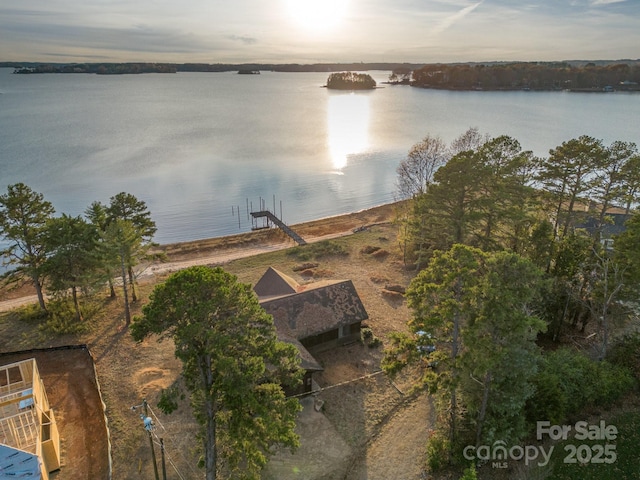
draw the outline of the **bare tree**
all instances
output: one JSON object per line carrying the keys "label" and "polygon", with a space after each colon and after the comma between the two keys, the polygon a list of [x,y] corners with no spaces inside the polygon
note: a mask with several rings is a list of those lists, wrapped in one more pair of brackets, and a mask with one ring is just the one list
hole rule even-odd
{"label": "bare tree", "polygon": [[412,146],[408,154],[407,158],[400,162],[396,170],[398,177],[398,191],[401,198],[411,198],[425,193],[432,182],[434,173],[442,166],[448,162],[449,156],[447,147],[441,138],[427,135],[423,140]]}
{"label": "bare tree", "polygon": [[459,153],[466,151],[476,151],[491,139],[490,134],[481,135],[477,127],[472,127],[451,142],[449,149],[449,159]]}

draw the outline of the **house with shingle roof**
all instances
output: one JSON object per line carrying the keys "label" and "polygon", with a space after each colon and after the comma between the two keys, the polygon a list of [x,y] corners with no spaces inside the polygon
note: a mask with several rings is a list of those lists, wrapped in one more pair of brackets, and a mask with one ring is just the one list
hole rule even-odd
{"label": "house with shingle roof", "polygon": [[359,340],[361,323],[369,317],[351,280],[327,280],[306,284],[299,284],[296,280],[274,268],[270,267],[256,284],[254,290],[258,296],[261,306],[273,317],[278,336],[281,340],[295,345],[299,352],[302,367],[306,371],[303,388],[303,392],[310,392],[312,388],[312,373],[323,369],[313,356],[314,353]]}

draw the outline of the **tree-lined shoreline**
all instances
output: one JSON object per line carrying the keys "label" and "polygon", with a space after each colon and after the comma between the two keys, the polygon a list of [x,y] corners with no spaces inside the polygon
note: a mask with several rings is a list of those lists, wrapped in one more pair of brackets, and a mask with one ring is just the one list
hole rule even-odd
{"label": "tree-lined shoreline", "polygon": [[245,64],[159,63],[134,62],[128,63],[54,63],[0,62],[0,67],[14,68],[17,74],[75,73],[109,75],[156,73],[203,72],[258,71],[289,72],[392,71],[388,83],[407,85],[424,88],[455,90],[488,90],[492,91],[515,90],[605,92],[617,90],[634,92],[640,90],[640,60],[625,59],[612,61],[512,62],[425,63],[331,63],[309,64],[271,64],[249,63]]}

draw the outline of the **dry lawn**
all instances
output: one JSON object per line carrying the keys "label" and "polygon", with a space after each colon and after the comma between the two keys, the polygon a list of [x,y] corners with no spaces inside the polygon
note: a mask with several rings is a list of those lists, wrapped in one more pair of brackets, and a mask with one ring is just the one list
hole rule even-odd
{"label": "dry lawn", "polygon": [[[408,380],[393,383],[378,371],[383,347],[373,348],[357,343],[316,355],[326,369],[315,377],[319,393],[302,400],[304,408],[297,425],[302,447],[293,455],[287,451],[277,453],[264,475],[264,479],[422,479],[422,454],[432,420],[428,398],[407,395]],[[394,221],[397,205],[388,205],[356,213],[298,225],[293,228],[311,244],[300,248],[276,229],[228,237],[158,247],[164,262],[145,266],[141,278],[141,300],[133,307],[136,315],[155,284],[163,280],[171,271],[192,264],[220,264],[244,282],[255,283],[270,265],[303,283],[326,278],[352,280],[369,315],[368,326],[384,344],[390,332],[406,328],[408,311],[398,288],[407,286],[413,273],[403,264]],[[156,426],[153,436],[155,452],[160,465],[159,438],[164,440],[168,478],[203,479],[203,472],[197,468],[198,452],[197,430],[186,399],[182,401],[179,410],[168,416],[162,415],[156,405],[160,391],[180,381],[180,363],[174,358],[172,342],[153,339],[137,344],[132,341],[124,325],[120,300],[100,299],[104,304],[99,313],[87,321],[87,333],[55,336],[43,333],[36,322],[20,322],[14,313],[0,314],[0,352],[70,344],[86,343],[94,357],[107,415],[112,445],[113,479],[153,479],[150,443],[140,418],[140,409],[131,410],[147,398]],[[78,478],[69,451],[55,480]],[[26,287],[18,291],[0,292],[3,300],[22,298],[31,293]],[[327,254],[317,241],[328,238],[338,254]],[[85,452],[79,452],[78,456],[91,454],[93,441],[87,436]],[[311,263],[309,268],[299,269],[305,263]]]}

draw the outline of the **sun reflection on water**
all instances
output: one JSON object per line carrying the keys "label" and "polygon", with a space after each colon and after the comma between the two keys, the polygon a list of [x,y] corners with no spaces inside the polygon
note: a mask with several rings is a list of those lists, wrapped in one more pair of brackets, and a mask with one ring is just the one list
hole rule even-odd
{"label": "sun reflection on water", "polygon": [[329,98],[328,109],[328,145],[334,170],[338,173],[347,166],[348,156],[366,151],[369,145],[370,102],[370,98],[367,94],[345,93],[332,94]]}

